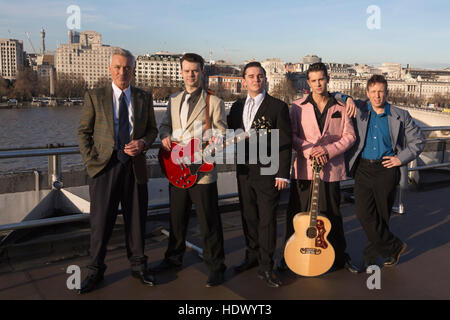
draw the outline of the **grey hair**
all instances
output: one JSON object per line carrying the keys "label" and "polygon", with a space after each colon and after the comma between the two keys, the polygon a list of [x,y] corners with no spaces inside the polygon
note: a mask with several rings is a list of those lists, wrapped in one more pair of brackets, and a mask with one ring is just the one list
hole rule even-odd
{"label": "grey hair", "polygon": [[110,67],[112,63],[112,59],[114,55],[118,55],[126,57],[126,58],[131,60],[133,68],[134,67],[136,66],[136,62],[135,58],[131,52],[127,50],[120,48],[114,48],[111,54],[109,61],[109,65]]}

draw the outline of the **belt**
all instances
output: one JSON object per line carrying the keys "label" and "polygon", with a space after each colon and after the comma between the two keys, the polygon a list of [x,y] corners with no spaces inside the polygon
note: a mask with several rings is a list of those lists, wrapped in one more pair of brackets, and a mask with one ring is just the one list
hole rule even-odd
{"label": "belt", "polygon": [[368,164],[381,164],[383,160],[384,161],[383,159],[378,159],[374,160],[366,159],[361,158],[360,161]]}

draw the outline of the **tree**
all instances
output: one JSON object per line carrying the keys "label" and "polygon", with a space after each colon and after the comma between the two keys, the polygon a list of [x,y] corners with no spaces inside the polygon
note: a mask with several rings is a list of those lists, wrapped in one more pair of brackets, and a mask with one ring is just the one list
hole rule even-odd
{"label": "tree", "polygon": [[87,86],[86,82],[80,74],[76,76],[72,74],[67,76],[60,75],[57,80],[55,86],[55,94],[57,97],[64,98],[83,97]]}
{"label": "tree", "polygon": [[289,79],[285,79],[275,86],[271,93],[271,95],[285,102],[289,105],[293,102],[292,101],[296,99],[296,98],[299,94],[298,90],[294,87],[293,82]]}
{"label": "tree", "polygon": [[27,100],[31,100],[33,96],[37,95],[39,91],[39,87],[37,75],[35,71],[28,67],[26,67],[19,71],[15,80],[12,93],[10,95],[14,98],[21,101]]}
{"label": "tree", "polygon": [[7,96],[9,92],[9,84],[7,80],[1,77],[0,78],[0,101],[2,101],[2,97]]}

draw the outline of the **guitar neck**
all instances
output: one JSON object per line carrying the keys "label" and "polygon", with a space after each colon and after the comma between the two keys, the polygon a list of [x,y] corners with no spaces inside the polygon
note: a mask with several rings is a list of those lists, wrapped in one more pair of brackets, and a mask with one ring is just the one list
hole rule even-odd
{"label": "guitar neck", "polygon": [[313,174],[314,172],[314,177],[312,183],[311,203],[310,210],[310,225],[311,227],[315,227],[317,223],[317,219],[319,207],[319,193],[320,175],[320,171],[313,170]]}

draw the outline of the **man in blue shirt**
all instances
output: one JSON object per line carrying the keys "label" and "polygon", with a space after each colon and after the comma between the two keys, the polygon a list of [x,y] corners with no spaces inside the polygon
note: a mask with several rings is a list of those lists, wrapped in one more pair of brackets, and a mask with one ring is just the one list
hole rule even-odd
{"label": "man in blue shirt", "polygon": [[391,211],[395,198],[397,185],[401,181],[401,187],[407,186],[407,163],[416,158],[424,148],[424,137],[420,130],[415,124],[408,112],[389,104],[386,100],[388,92],[387,87],[387,82],[383,76],[375,75],[368,79],[366,93],[370,101],[356,101],[357,109],[357,114],[354,120],[357,138],[356,142],[352,148],[347,152],[346,157],[349,161],[350,176],[354,176],[355,182],[354,189],[356,214],[367,236],[367,242],[364,252],[365,267],[376,264],[379,254],[385,258],[383,265],[387,267],[395,266],[398,262],[401,254],[406,250],[406,244],[396,237],[389,229],[389,222]]}

